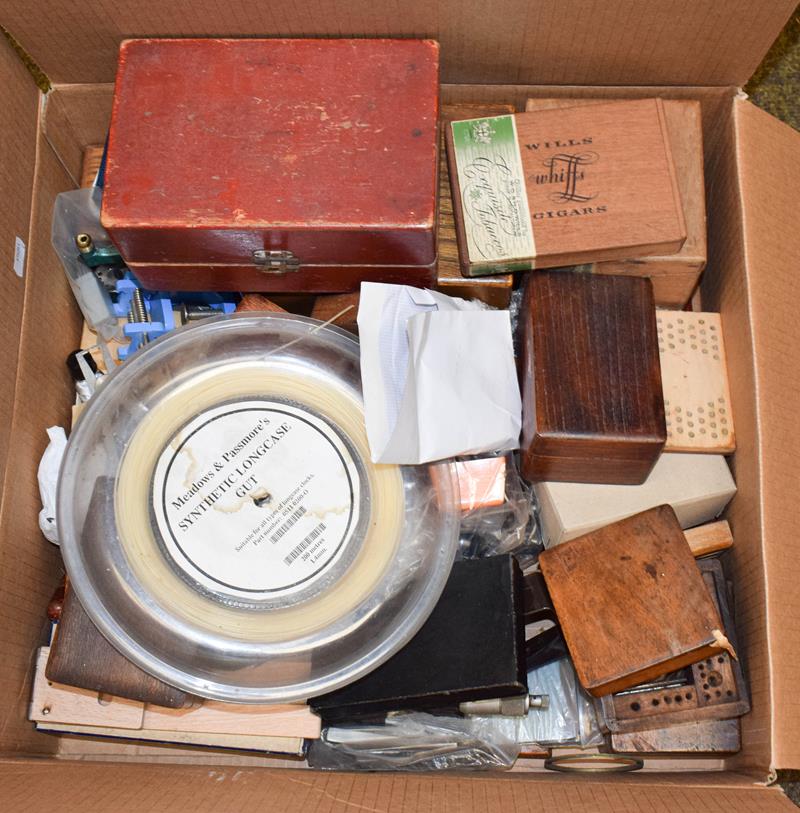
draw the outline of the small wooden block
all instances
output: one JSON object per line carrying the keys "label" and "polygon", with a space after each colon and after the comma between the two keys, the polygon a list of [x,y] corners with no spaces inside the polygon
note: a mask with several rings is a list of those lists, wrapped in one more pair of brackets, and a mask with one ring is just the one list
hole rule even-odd
{"label": "small wooden block", "polygon": [[284,308],[276,304],[265,296],[258,293],[249,293],[244,295],[236,307],[236,312],[287,312]]}
{"label": "small wooden block", "polygon": [[445,146],[444,128],[449,121],[514,113],[514,105],[496,104],[443,104],[441,112],[443,127],[440,145],[438,251],[437,272],[437,288],[445,294],[466,299],[477,299],[497,308],[505,308],[509,306],[514,281],[513,274],[500,274],[484,277],[464,277],[461,272],[451,190]]}
{"label": "small wooden block", "polygon": [[[663,108],[669,142],[672,152],[676,178],[685,217],[687,237],[681,249],[675,253],[593,263],[589,267],[593,273],[599,273],[646,276],[652,280],[656,304],[661,307],[684,308],[696,288],[701,274],[706,265],[707,247],[703,146],[700,102],[693,100],[679,100],[663,99]],[[608,99],[586,98],[533,98],[527,100],[526,108],[527,112],[607,103]]]}
{"label": "small wooden block", "polygon": [[56,589],[48,604],[47,611],[47,616],[50,621],[59,622],[62,613],[65,596],[66,584],[66,577],[62,577],[60,584]]}
{"label": "small wooden block", "polygon": [[541,272],[528,277],[520,319],[524,337],[522,372],[523,412],[522,474],[529,481],[560,481],[640,485],[647,477],[665,446],[666,433],[651,281],[643,278],[605,276],[566,272]]}
{"label": "small wooden block", "polygon": [[647,754],[737,753],[741,747],[740,725],[738,718],[723,720],[709,720],[694,722],[663,728],[652,729],[635,732],[611,734],[611,748],[615,753]]}
{"label": "small wooden block", "polygon": [[95,726],[136,731],[144,729],[187,733],[269,737],[319,738],[321,729],[320,719],[305,704],[261,705],[240,704],[206,701],[201,705],[178,709],[157,707],[137,701],[115,697],[92,690],[62,685],[47,679],[46,672],[50,652],[48,646],[39,649],[29,719],[44,725],[62,724],[81,726]]}
{"label": "small wooden block", "polygon": [[36,723],[37,730],[49,732],[129,740],[137,742],[169,743],[185,746],[202,746],[206,747],[253,751],[300,756],[304,753],[304,739],[300,737],[290,737],[190,732],[167,730],[133,729],[41,722]]}
{"label": "small wooden block", "polygon": [[101,696],[95,691],[57,684],[46,677],[46,670],[51,652],[50,647],[42,647],[37,653],[37,664],[29,715],[30,719],[38,722],[57,723],[72,723],[79,722],[86,725],[99,725],[115,728],[141,728],[144,712],[143,704],[138,701],[106,695]]}
{"label": "small wooden block", "polygon": [[657,316],[659,348],[667,430],[666,452],[698,452],[728,454],[735,451],[735,438],[727,367],[720,315],[716,313],[699,313],[679,311],[658,311]]}
{"label": "small wooden block", "polygon": [[539,518],[545,547],[552,547],[611,523],[661,504],[671,504],[683,528],[688,528],[712,521],[719,516],[736,492],[736,487],[725,458],[720,455],[692,455],[663,453],[645,483],[638,486],[544,482],[533,485],[540,511]]}
{"label": "small wooden block", "polygon": [[728,521],[723,520],[697,527],[684,531],[684,535],[695,558],[705,556],[722,551],[729,548],[733,545],[733,538]]}
{"label": "small wooden block", "polygon": [[581,684],[596,697],[620,691],[721,652],[718,638],[724,628],[674,513],[670,506],[660,506],[543,552],[538,560]]}
{"label": "small wooden block", "polygon": [[205,700],[201,706],[185,709],[168,709],[147,705],[144,710],[143,727],[147,729],[160,729],[186,732],[319,738],[321,729],[320,719],[305,705],[299,704],[261,705],[239,704]]}
{"label": "small wooden block", "polygon": [[325,322],[337,316],[332,324],[358,335],[358,327],[357,320],[360,298],[360,294],[356,293],[349,294],[338,294],[317,296],[311,313],[312,318]]}
{"label": "small wooden block", "polygon": [[93,184],[102,161],[104,149],[103,145],[88,146],[84,151],[81,176],[81,187],[85,188],[89,187]]}
{"label": "small wooden block", "polygon": [[47,679],[56,683],[109,694],[115,697],[147,702],[174,708],[181,708],[187,704],[189,698],[186,693],[159,680],[140,669],[120,654],[94,626],[68,583],[60,619],[47,666]]}

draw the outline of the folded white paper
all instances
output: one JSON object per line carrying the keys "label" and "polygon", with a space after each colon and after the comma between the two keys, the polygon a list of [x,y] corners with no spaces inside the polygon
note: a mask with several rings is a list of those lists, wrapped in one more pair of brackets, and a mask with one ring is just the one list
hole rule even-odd
{"label": "folded white paper", "polygon": [[462,455],[518,449],[521,420],[521,402],[514,360],[509,312],[486,310],[485,305],[407,286],[362,283],[358,320],[361,348],[361,372],[367,433],[373,463],[416,464]]}

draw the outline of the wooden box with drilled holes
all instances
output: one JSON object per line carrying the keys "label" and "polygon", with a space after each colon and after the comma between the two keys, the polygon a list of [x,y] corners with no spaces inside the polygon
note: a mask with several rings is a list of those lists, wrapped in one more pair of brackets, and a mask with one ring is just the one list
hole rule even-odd
{"label": "wooden box with drilled holes", "polygon": [[732,453],[736,446],[725,351],[720,314],[715,313],[672,311],[658,311],[657,316],[659,350],[667,432],[665,451],[676,452]]}
{"label": "wooden box with drilled holes", "polygon": [[[708,720],[722,720],[741,716],[749,711],[750,706],[741,664],[726,651],[710,655],[674,674],[645,686],[635,686],[624,692],[602,697],[602,710],[606,725],[611,732],[630,732]],[[704,583],[722,619],[724,633],[735,647],[736,638],[727,585],[719,559],[705,559],[697,562]]]}
{"label": "wooden box with drilled holes", "polygon": [[543,552],[538,559],[581,685],[596,697],[618,692],[707,658],[715,657],[722,651],[723,624],[671,507],[662,505]]}

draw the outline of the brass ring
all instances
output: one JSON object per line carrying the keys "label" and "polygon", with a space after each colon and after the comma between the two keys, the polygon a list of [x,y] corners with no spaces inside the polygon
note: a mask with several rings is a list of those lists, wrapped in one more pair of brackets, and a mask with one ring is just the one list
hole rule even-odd
{"label": "brass ring", "polygon": [[[607,773],[637,771],[643,768],[643,760],[635,758],[619,755],[600,753],[592,753],[590,754],[573,754],[557,756],[546,759],[544,765],[546,769],[563,772],[570,772]],[[581,766],[570,764],[579,762],[610,763],[604,766]]]}

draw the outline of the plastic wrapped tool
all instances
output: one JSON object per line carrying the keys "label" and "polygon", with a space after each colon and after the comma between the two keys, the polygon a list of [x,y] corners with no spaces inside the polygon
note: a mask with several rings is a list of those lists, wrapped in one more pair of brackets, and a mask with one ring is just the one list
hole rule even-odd
{"label": "plastic wrapped tool", "polygon": [[585,747],[602,744],[603,738],[592,701],[578,683],[573,666],[569,659],[562,659],[528,672],[528,688],[531,695],[547,695],[549,699],[547,707],[531,709],[525,718],[499,718],[506,737],[516,738],[519,745],[527,749],[532,745],[546,746],[559,745],[578,745]]}
{"label": "plastic wrapped tool", "polygon": [[418,712],[390,714],[385,724],[326,728],[321,739],[311,743],[308,758],[310,768],[329,770],[396,771],[466,770],[497,770],[510,768],[520,754],[520,748],[506,724],[506,718],[490,717],[440,717]]}
{"label": "plastic wrapped tool", "polygon": [[96,268],[91,267],[81,259],[81,253],[76,241],[77,235],[89,235],[94,244],[110,244],[107,234],[100,224],[100,210],[102,190],[95,188],[86,188],[62,193],[57,196],[54,209],[51,237],[53,246],[62,262],[74,295],[87,323],[102,339],[109,341],[118,336],[120,331],[108,290],[104,285]]}
{"label": "plastic wrapped tool", "polygon": [[[503,455],[462,458],[450,464],[451,475],[458,481],[461,513],[460,556],[464,558],[478,558],[515,552],[538,543],[537,528],[532,506],[532,494],[519,476],[513,453]],[[431,467],[434,484],[437,467]]]}

